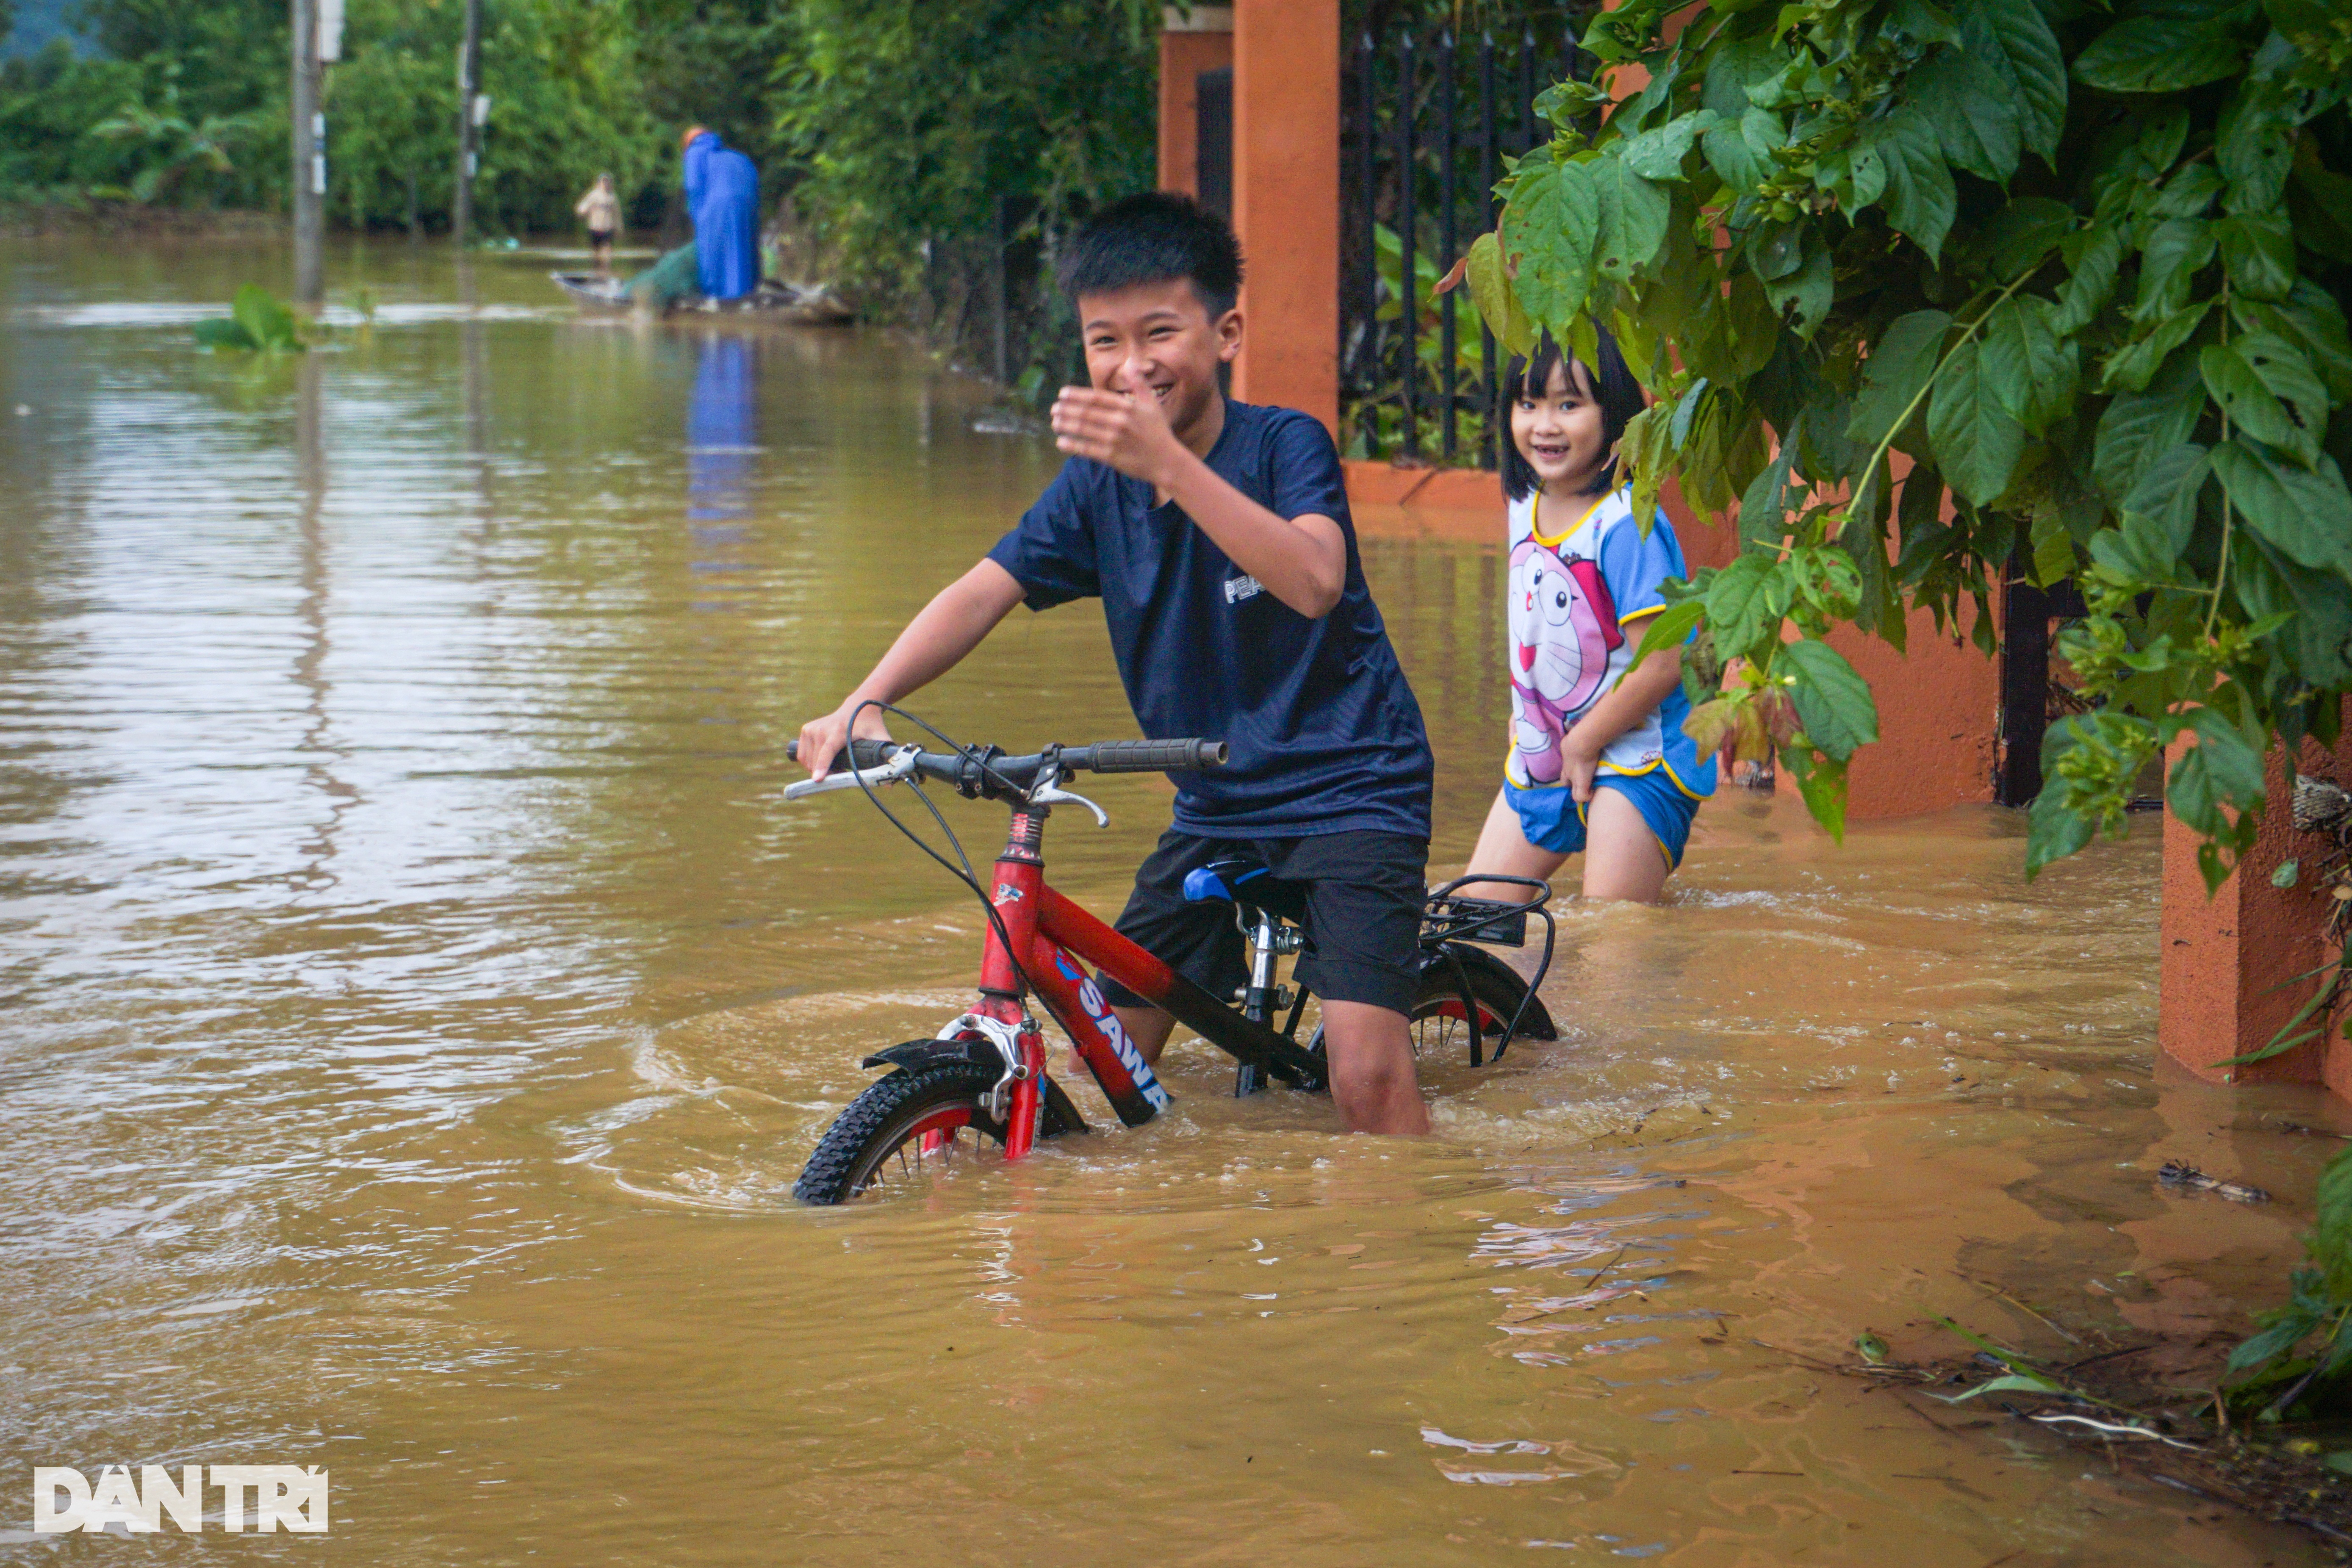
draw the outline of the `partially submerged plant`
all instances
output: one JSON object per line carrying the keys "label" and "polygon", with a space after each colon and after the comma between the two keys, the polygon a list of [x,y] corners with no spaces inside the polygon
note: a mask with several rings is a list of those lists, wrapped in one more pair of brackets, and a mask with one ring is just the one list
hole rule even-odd
{"label": "partially submerged plant", "polygon": [[192,331],[198,342],[215,352],[239,352],[274,354],[303,353],[308,347],[302,337],[302,322],[291,310],[259,284],[249,283],[240,288],[234,300],[231,317],[208,319],[195,323]]}

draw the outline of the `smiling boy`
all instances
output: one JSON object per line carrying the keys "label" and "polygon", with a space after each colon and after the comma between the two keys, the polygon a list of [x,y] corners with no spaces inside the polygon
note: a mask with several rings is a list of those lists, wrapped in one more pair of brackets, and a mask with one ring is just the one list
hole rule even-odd
{"label": "smiling boy", "polygon": [[[1220,394],[1217,372],[1241,350],[1241,257],[1229,227],[1183,196],[1161,193],[1129,198],[1104,210],[1072,240],[1058,270],[1079,320],[1091,386],[1064,388],[1051,415],[1057,447],[1071,458],[1016,528],[922,610],[838,710],[804,726],[797,752],[819,777],[842,748],[860,702],[899,700],[957,665],[1019,603],[1037,611],[1086,595],[1100,597],[1124,687],[1147,736],[1226,741],[1228,767],[1178,776],[1173,824],[1141,868],[1118,930],[1215,994],[1229,995],[1244,978],[1242,943],[1227,906],[1186,903],[1180,889],[1188,870],[1247,847],[1277,876],[1307,884],[1312,952],[1301,959],[1300,975],[1322,1001],[1334,1101],[1349,1130],[1398,1134],[1428,1131],[1405,1017],[1418,988],[1417,952],[1433,766],[1420,712],[1364,581],[1335,447],[1321,425],[1299,411],[1233,403]],[[1157,1061],[1173,1020],[1105,977],[1104,989],[1146,1059]],[[885,739],[880,712],[867,708],[855,732]]]}

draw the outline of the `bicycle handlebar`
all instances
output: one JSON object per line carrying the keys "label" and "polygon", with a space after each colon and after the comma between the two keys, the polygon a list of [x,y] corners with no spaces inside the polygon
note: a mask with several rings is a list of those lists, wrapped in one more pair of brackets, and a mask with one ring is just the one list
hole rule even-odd
{"label": "bicycle handlebar", "polygon": [[[1087,746],[1055,748],[1024,756],[993,755],[981,747],[965,753],[921,752],[913,747],[860,738],[848,742],[848,763],[859,771],[882,767],[906,752],[914,752],[913,773],[950,784],[968,796],[1002,796],[1007,785],[1025,792],[1050,761],[1066,773],[1087,771],[1104,773],[1193,771],[1224,765],[1229,757],[1227,743],[1197,739],[1099,742]],[[796,740],[786,744],[786,756],[798,761]]]}
{"label": "bicycle handlebar", "polygon": [[[1192,740],[1108,742],[1061,752],[1065,767],[1084,768],[1098,773],[1196,771],[1226,763],[1229,750],[1224,742]],[[1084,761],[1072,760],[1082,753]]]}

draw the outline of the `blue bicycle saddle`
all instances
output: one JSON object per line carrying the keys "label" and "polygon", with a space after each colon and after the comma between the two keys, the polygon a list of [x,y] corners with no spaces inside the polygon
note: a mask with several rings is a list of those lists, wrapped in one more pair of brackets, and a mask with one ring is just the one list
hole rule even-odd
{"label": "blue bicycle saddle", "polygon": [[1182,886],[1183,898],[1189,902],[1228,901],[1259,908],[1281,919],[1300,922],[1305,921],[1307,884],[1274,877],[1264,864],[1245,858],[1233,858],[1211,862],[1188,872]]}

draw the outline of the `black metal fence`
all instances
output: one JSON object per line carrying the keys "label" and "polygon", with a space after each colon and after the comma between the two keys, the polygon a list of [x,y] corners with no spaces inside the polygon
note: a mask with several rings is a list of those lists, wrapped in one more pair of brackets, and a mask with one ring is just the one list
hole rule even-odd
{"label": "black metal fence", "polygon": [[1343,444],[1350,456],[1495,467],[1498,459],[1497,347],[1459,289],[1432,300],[1434,286],[1477,236],[1492,227],[1498,209],[1492,194],[1508,158],[1523,153],[1551,133],[1532,110],[1535,97],[1557,79],[1583,73],[1575,42],[1585,13],[1570,9],[1543,32],[1530,25],[1516,40],[1465,39],[1412,26],[1361,35],[1349,53],[1344,88],[1340,342]]}

